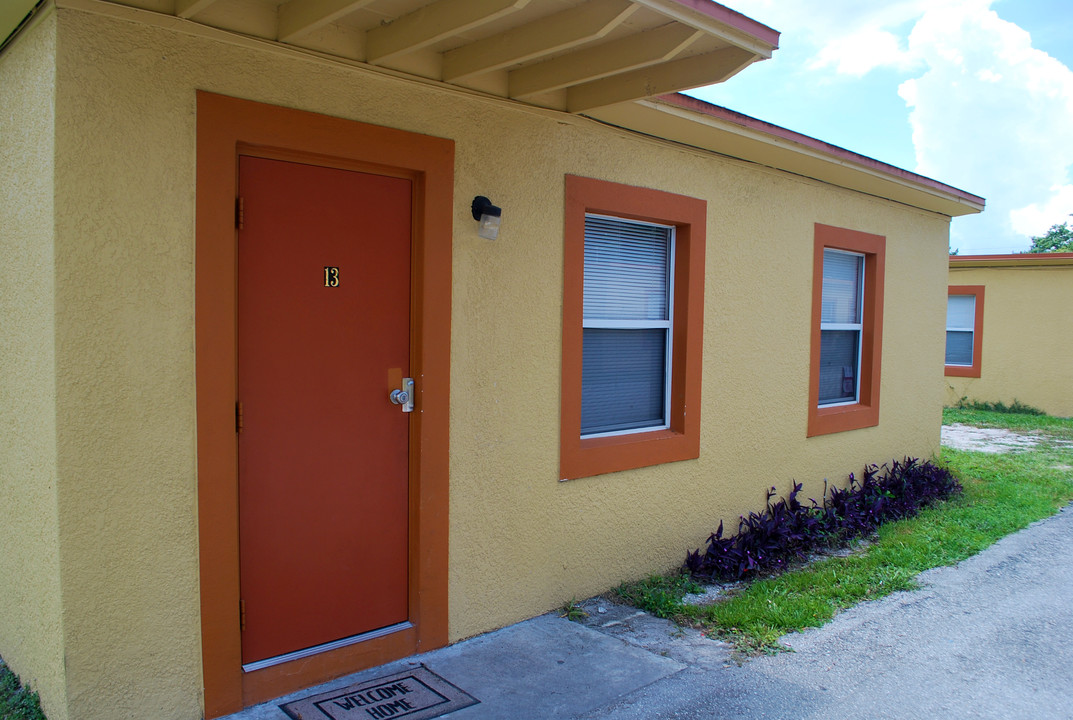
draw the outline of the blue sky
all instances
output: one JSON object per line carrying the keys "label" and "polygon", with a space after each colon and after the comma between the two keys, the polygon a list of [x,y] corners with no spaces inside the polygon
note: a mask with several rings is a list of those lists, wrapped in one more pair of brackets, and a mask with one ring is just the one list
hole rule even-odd
{"label": "blue sky", "polygon": [[780,47],[771,59],[756,64],[721,85],[693,90],[689,94],[935,179],[986,198],[987,208],[983,214],[953,219],[950,245],[964,254],[1012,253],[1028,249],[1030,236],[1044,234],[1051,225],[1073,219],[1073,27],[1073,3],[1066,0],[724,0],[724,4],[781,32]]}

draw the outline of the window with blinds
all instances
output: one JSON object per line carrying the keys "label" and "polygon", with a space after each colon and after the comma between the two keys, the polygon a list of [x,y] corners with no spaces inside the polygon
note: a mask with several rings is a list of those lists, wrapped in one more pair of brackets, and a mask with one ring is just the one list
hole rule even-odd
{"label": "window with blinds", "polygon": [[862,310],[864,255],[837,250],[825,249],[823,255],[819,388],[819,406],[858,402],[862,331]]}
{"label": "window with blinds", "polygon": [[946,330],[946,347],[945,364],[950,365],[971,367],[973,363],[973,355],[976,308],[976,297],[972,295],[949,295],[948,300],[948,306]]}
{"label": "window with blinds", "polygon": [[581,429],[583,437],[668,428],[673,288],[671,275],[674,247],[674,227],[596,215],[585,215]]}

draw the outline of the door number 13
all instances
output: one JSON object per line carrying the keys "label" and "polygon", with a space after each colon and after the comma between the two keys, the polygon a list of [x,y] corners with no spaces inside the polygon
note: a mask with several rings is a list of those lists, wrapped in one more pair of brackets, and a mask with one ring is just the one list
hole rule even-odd
{"label": "door number 13", "polygon": [[339,268],[331,266],[324,266],[324,287],[339,287]]}

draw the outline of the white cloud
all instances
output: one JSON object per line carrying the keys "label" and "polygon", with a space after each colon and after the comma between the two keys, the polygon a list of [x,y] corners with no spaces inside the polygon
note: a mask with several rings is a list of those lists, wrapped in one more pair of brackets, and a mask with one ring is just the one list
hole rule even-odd
{"label": "white cloud", "polygon": [[732,3],[735,10],[781,30],[789,31],[786,39],[793,41],[806,40],[818,49],[837,39],[876,29],[890,29],[914,20],[930,6],[959,0],[891,0],[881,3],[870,3],[857,0],[827,0],[819,4],[813,0],[736,0]]}
{"label": "white cloud", "polygon": [[1069,172],[1073,165],[1073,71],[1033,46],[1028,32],[1000,18],[984,0],[926,10],[909,36],[909,51],[927,64],[927,72],[902,84],[899,92],[909,107],[918,171],[988,198],[986,218],[972,224],[974,231],[987,233],[989,238],[958,237],[964,245],[993,242],[996,235],[1037,234],[1073,211]]}
{"label": "white cloud", "polygon": [[788,31],[781,41],[784,47],[804,44],[810,47],[806,67],[811,70],[833,69],[837,74],[859,77],[878,67],[905,69],[916,61],[906,50],[903,33],[897,33],[898,29],[916,20],[927,8],[965,0],[889,0],[879,3],[856,0],[827,0],[819,4],[813,0],[737,0],[733,5],[735,9],[762,22],[772,24],[776,29]]}
{"label": "white cloud", "polygon": [[[1028,247],[1028,236],[1045,232],[1052,224],[1064,222],[1073,208],[1073,70],[1033,46],[1028,32],[1002,19],[991,7],[1004,7],[996,0],[888,0],[882,3],[851,0],[733,0],[734,9],[785,32],[773,68],[796,83],[841,88],[824,94],[824,99],[852,97],[851,87],[871,90],[893,81],[906,106],[917,172],[987,198],[984,215],[955,219],[952,226],[952,242],[964,252],[1007,252]],[[804,116],[817,113],[806,105],[797,109]],[[883,147],[886,139],[876,138],[876,146]]]}
{"label": "white cloud", "polygon": [[1070,220],[1070,216],[1073,212],[1073,185],[1064,185],[1051,188],[1051,195],[1043,201],[1010,211],[1010,220],[1014,231],[1027,237],[1044,235],[1053,225],[1062,223]]}
{"label": "white cloud", "polygon": [[861,77],[876,67],[890,66],[901,68],[911,67],[914,63],[913,57],[901,45],[897,36],[890,32],[874,28],[865,28],[854,33],[831,39],[814,57],[807,66],[814,69],[832,65],[839,74]]}

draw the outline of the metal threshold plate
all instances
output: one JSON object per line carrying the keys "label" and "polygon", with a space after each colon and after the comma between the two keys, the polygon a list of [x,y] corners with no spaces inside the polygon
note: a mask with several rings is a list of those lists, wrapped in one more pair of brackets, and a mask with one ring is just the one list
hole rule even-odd
{"label": "metal threshold plate", "polygon": [[399,623],[350,637],[299,650],[289,653],[241,665],[244,672],[250,672],[299,659],[381,637],[414,627],[409,621]]}

